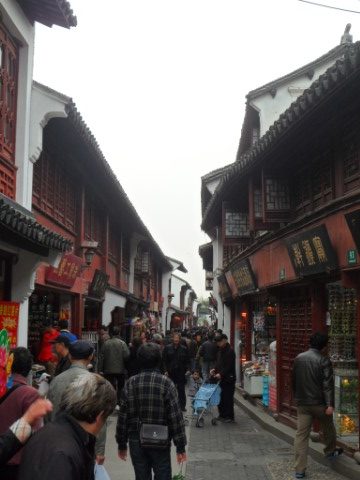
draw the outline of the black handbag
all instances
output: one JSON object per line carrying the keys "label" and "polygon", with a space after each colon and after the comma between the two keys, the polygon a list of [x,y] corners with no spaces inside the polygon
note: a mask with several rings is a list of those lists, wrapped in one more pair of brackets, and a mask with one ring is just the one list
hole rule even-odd
{"label": "black handbag", "polygon": [[169,447],[169,431],[167,425],[149,424],[145,423],[141,423],[139,434],[140,445],[142,448],[163,449]]}

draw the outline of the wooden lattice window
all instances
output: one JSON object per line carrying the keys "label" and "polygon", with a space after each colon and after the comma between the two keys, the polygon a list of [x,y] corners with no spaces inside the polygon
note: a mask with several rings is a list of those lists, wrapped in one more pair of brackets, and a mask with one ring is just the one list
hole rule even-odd
{"label": "wooden lattice window", "polygon": [[87,202],[85,209],[85,239],[90,241],[94,241],[98,242],[98,249],[101,251],[103,247],[104,229],[104,215],[101,211],[88,197]]}
{"label": "wooden lattice window", "polygon": [[311,175],[312,189],[313,205],[313,209],[325,204],[332,199],[332,169],[331,165],[327,162],[322,162],[312,171]]}
{"label": "wooden lattice window", "polygon": [[299,211],[300,213],[304,213],[311,210],[311,183],[310,172],[307,170],[296,176],[296,180],[293,185],[294,199],[294,205],[295,209]]}
{"label": "wooden lattice window", "polygon": [[114,261],[116,263],[118,263],[120,254],[120,245],[121,239],[120,234],[118,234],[111,228],[110,227],[109,242],[109,255],[110,259]]}
{"label": "wooden lattice window", "polygon": [[349,140],[344,143],[343,152],[343,170],[344,188],[345,192],[352,190],[360,186],[360,157],[359,146],[358,142],[353,139]]}
{"label": "wooden lattice window", "polygon": [[18,48],[12,37],[3,25],[0,22],[0,193],[14,199],[16,192],[15,142],[16,118],[17,91],[18,77]]}
{"label": "wooden lattice window", "polygon": [[225,210],[225,236],[228,238],[235,238],[250,237],[249,220],[248,214],[229,210]]}
{"label": "wooden lattice window", "polygon": [[36,208],[52,218],[70,231],[75,232],[76,226],[76,185],[74,180],[70,174],[64,168],[60,161],[50,153],[44,150],[39,159],[34,166],[33,173],[33,204]]}
{"label": "wooden lattice window", "polygon": [[131,271],[130,270],[130,242],[128,238],[124,236],[123,235],[122,246],[122,269],[127,272]]}
{"label": "wooden lattice window", "polygon": [[0,99],[1,103],[0,116],[0,145],[2,158],[12,163],[15,163],[15,136],[16,114],[17,85],[18,79],[18,48],[11,36],[0,23]]}
{"label": "wooden lattice window", "polygon": [[262,218],[263,214],[263,204],[262,193],[261,189],[257,188],[258,189],[254,189],[254,215],[256,219]]}
{"label": "wooden lattice window", "polygon": [[282,211],[290,209],[290,200],[289,189],[287,181],[281,179],[271,178],[265,178],[265,189],[266,209],[269,211]]}
{"label": "wooden lattice window", "polygon": [[293,397],[291,379],[292,366],[294,360],[297,355],[308,348],[309,338],[312,332],[312,320],[311,299],[307,296],[303,298],[300,294],[298,298],[291,298],[282,300],[280,310],[281,338],[281,342],[282,354],[280,360],[281,381],[280,400],[280,404],[281,411],[289,415],[295,415],[296,409]]}

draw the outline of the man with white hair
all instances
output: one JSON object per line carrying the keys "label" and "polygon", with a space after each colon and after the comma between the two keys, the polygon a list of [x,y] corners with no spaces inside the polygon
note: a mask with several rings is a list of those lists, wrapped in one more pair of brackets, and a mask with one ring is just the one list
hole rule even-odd
{"label": "man with white hair", "polygon": [[114,389],[108,381],[96,373],[78,376],[63,394],[60,404],[60,411],[54,422],[49,423],[35,435],[31,438],[24,450],[22,461],[19,472],[18,480],[32,480],[36,479],[47,480],[94,480],[95,439],[105,423],[107,418],[114,410],[116,403],[116,395]]}

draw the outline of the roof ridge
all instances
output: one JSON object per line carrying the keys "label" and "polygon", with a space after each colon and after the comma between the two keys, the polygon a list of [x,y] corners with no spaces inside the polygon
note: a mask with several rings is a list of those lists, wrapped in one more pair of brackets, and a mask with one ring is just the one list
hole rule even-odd
{"label": "roof ridge", "polygon": [[246,96],[247,100],[252,98],[263,91],[268,91],[282,83],[287,80],[293,78],[302,73],[309,71],[309,74],[311,74],[311,68],[322,62],[322,61],[326,59],[330,59],[336,55],[342,52],[346,52],[353,44],[340,44],[331,49],[331,50],[312,61],[276,79],[266,83],[248,92]]}
{"label": "roof ridge", "polygon": [[294,125],[308,113],[311,107],[313,108],[323,99],[326,94],[330,94],[338,84],[341,78],[346,79],[355,71],[360,69],[360,40],[356,43],[349,45],[344,57],[339,59],[332,65],[297,98],[279,117],[269,128],[267,132],[256,142],[250,150],[241,155],[237,161],[226,169],[221,179],[204,212],[202,224],[202,228],[205,228],[208,216],[211,210],[215,204],[224,187],[235,173],[243,172],[246,168],[250,168],[253,161],[261,154],[270,149],[272,145]]}

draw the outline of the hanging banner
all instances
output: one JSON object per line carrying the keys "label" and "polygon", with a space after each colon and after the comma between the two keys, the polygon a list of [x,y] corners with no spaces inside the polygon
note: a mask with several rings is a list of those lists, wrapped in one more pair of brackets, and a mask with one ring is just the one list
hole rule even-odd
{"label": "hanging banner", "polygon": [[72,254],[64,254],[59,264],[58,268],[56,268],[49,266],[46,270],[45,278],[47,283],[68,288],[72,288],[75,282],[77,276],[79,276],[81,272],[81,267],[83,264],[83,260],[79,257]]}
{"label": "hanging banner", "polygon": [[289,255],[296,274],[299,276],[304,276],[327,272],[327,271],[336,269],[338,265],[336,254],[331,243],[328,232],[325,225],[321,225],[312,229],[305,231],[285,240]]}
{"label": "hanging banner", "polygon": [[256,291],[257,287],[257,282],[250,263],[249,259],[246,259],[235,262],[230,268],[231,274],[235,282],[238,291],[238,295],[244,295]]}
{"label": "hanging banner", "polygon": [[[354,241],[358,252],[360,253],[360,210],[357,210],[344,215],[346,220]],[[356,261],[354,262],[350,262],[352,263],[356,263]]]}
{"label": "hanging banner", "polygon": [[232,294],[230,289],[225,275],[224,274],[219,276],[218,275],[217,279],[219,287],[219,294],[223,302],[224,302],[228,301],[232,299]]}
{"label": "hanging banner", "polygon": [[13,302],[0,302],[0,397],[2,397],[6,392],[8,386],[9,378],[11,373],[12,355],[10,355],[10,351],[17,346],[17,333],[19,318],[19,303]]}
{"label": "hanging banner", "polygon": [[89,288],[89,296],[94,297],[99,299],[103,299],[105,294],[106,289],[108,285],[109,275],[102,271],[97,269],[94,274],[93,279]]}
{"label": "hanging banner", "polygon": [[6,330],[11,349],[16,348],[17,344],[17,335],[19,316],[19,303],[15,302],[10,302],[0,301],[0,330]]}

